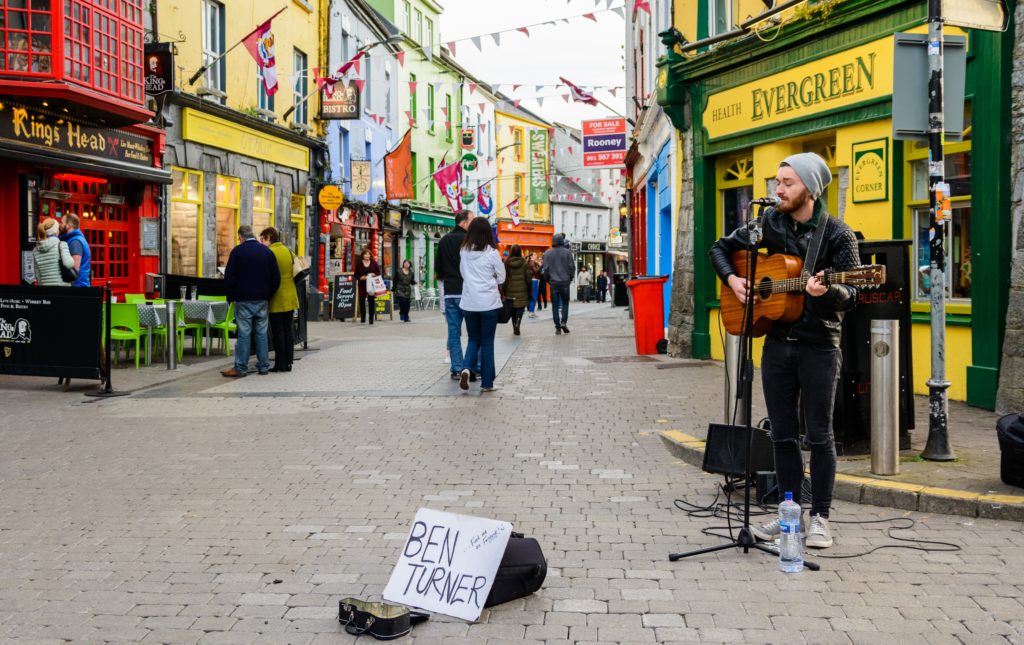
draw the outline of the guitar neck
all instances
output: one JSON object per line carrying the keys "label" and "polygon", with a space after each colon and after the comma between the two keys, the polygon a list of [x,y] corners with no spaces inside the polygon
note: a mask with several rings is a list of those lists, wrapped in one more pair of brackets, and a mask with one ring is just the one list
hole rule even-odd
{"label": "guitar neck", "polygon": [[[799,276],[799,277],[773,281],[771,288],[771,293],[783,293],[805,291],[809,276]],[[849,279],[848,272],[835,272],[825,271],[822,279],[825,286],[845,283]]]}

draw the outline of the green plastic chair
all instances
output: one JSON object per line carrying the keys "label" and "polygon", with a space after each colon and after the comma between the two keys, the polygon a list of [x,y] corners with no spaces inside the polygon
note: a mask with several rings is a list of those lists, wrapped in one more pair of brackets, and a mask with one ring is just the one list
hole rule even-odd
{"label": "green plastic chair", "polygon": [[132,304],[145,303],[145,294],[124,294],[124,302]]}
{"label": "green plastic chair", "polygon": [[[140,340],[145,337],[146,333],[139,323],[137,303],[116,303],[111,305],[111,340],[122,343],[134,341],[135,347],[135,368],[139,369]],[[119,362],[120,348],[115,355],[115,361]]]}
{"label": "green plastic chair", "polygon": [[223,322],[210,325],[213,332],[221,332],[220,336],[222,343],[222,347],[225,355],[229,354],[228,350],[229,344],[229,334],[237,332],[237,327],[234,314],[235,308],[235,302],[229,304],[226,316]]}

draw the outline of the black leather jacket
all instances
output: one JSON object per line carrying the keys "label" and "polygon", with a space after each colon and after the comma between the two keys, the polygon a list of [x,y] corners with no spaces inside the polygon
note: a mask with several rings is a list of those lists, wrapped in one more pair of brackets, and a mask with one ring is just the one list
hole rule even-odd
{"label": "black leather jacket", "polygon": [[[805,293],[804,309],[800,319],[790,324],[776,323],[769,332],[770,337],[796,339],[816,344],[839,346],[844,313],[856,303],[857,289],[848,285],[833,284],[823,296],[813,297]],[[830,217],[822,209],[819,227],[829,218],[828,227],[812,274],[822,270],[846,271],[860,265],[856,237],[845,223]],[[809,229],[799,235],[796,223],[785,213],[771,209],[762,218],[763,237],[759,248],[767,249],[768,254],[783,253],[804,258],[814,230]],[[732,266],[731,257],[735,251],[747,248],[748,230],[742,226],[728,236],[720,239],[710,248],[709,255],[714,269],[727,288],[728,277],[738,272]]]}

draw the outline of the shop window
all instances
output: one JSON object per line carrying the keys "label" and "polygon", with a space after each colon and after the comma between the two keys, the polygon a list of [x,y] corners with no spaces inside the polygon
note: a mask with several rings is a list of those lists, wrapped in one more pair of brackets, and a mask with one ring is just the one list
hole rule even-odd
{"label": "shop window", "polygon": [[751,214],[751,208],[750,203],[753,198],[753,161],[751,156],[743,156],[736,158],[728,159],[718,163],[719,188],[722,228],[722,235],[728,235],[741,225],[746,222]]}
{"label": "shop window", "polygon": [[[202,43],[204,64],[209,64],[224,54],[225,50],[225,6],[215,0],[203,0],[202,12],[203,26],[203,36]],[[224,59],[220,58],[216,63],[210,66],[204,77],[206,87],[226,93],[226,68]]]}
{"label": "shop window", "polygon": [[382,273],[382,277],[386,280],[393,280],[394,250],[394,235],[389,232],[382,232],[382,258],[379,263]]}
{"label": "shop window", "polygon": [[411,21],[412,13],[411,2],[406,1],[401,4],[403,4],[403,24],[404,30],[406,34],[411,34]]}
{"label": "shop window", "polygon": [[709,13],[709,36],[713,36],[722,34],[732,29],[732,0],[712,0],[708,3]]}
{"label": "shop window", "polygon": [[52,75],[52,34],[51,13],[52,9],[50,0],[22,0],[18,2],[6,2],[0,9],[0,69],[22,75]]}
{"label": "shop window", "polygon": [[240,201],[240,179],[218,175],[216,179],[216,232],[217,264],[218,270],[223,270],[226,266],[229,255],[236,243],[237,231],[240,222],[239,217]]}
{"label": "shop window", "polygon": [[423,13],[418,9],[414,9],[414,20],[412,38],[417,42],[422,43],[422,33]]}
{"label": "shop window", "polygon": [[257,182],[253,182],[252,228],[255,235],[259,236],[260,232],[266,228],[274,225],[274,186],[270,184],[266,184]]}
{"label": "shop window", "polygon": [[300,194],[292,194],[290,201],[290,211],[289,234],[286,239],[285,243],[297,256],[305,256],[305,196]]}
{"label": "shop window", "polygon": [[[960,201],[953,204],[951,220],[945,223],[945,235],[943,247],[946,255],[945,286],[945,298],[951,300],[969,301],[971,294],[971,244],[970,231],[971,207],[969,202]],[[925,208],[914,208],[914,243],[917,262],[915,300],[926,302],[930,299],[931,282],[930,277],[930,226],[929,209]]]}
{"label": "shop window", "polygon": [[201,276],[200,250],[201,246],[202,192],[203,177],[200,171],[172,167],[172,179],[170,219],[171,273],[190,276]]}

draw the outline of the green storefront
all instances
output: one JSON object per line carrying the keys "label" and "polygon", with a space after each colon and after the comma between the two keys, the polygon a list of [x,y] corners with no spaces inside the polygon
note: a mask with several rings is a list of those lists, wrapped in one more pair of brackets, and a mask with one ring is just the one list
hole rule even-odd
{"label": "green storefront", "polygon": [[411,261],[418,282],[424,289],[437,288],[437,282],[435,276],[435,264],[436,248],[440,238],[454,227],[454,215],[434,212],[412,208],[405,224],[405,258]]}
{"label": "green storefront", "polygon": [[[683,187],[682,209],[692,208],[692,230],[679,231],[693,239],[692,352],[695,357],[723,358],[718,309],[719,284],[704,253],[713,242],[748,217],[751,199],[771,194],[778,161],[792,153],[810,151],[823,155],[835,176],[826,195],[828,209],[870,240],[911,239],[911,285],[904,296],[911,298],[914,388],[924,394],[931,367],[927,275],[915,269],[928,263],[927,143],[892,139],[893,33],[911,31],[925,32],[926,3],[889,0],[851,0],[805,5],[804,15],[784,15],[782,23],[684,57],[672,52],[660,62],[659,101],[683,136],[683,172],[693,182]],[[952,188],[952,220],[947,231],[947,376],[952,383],[949,396],[985,408],[994,408],[1007,304],[1010,261],[1010,91],[1014,27],[1003,33],[947,28],[946,34],[966,34],[968,44],[964,141],[945,145],[946,179]]]}

